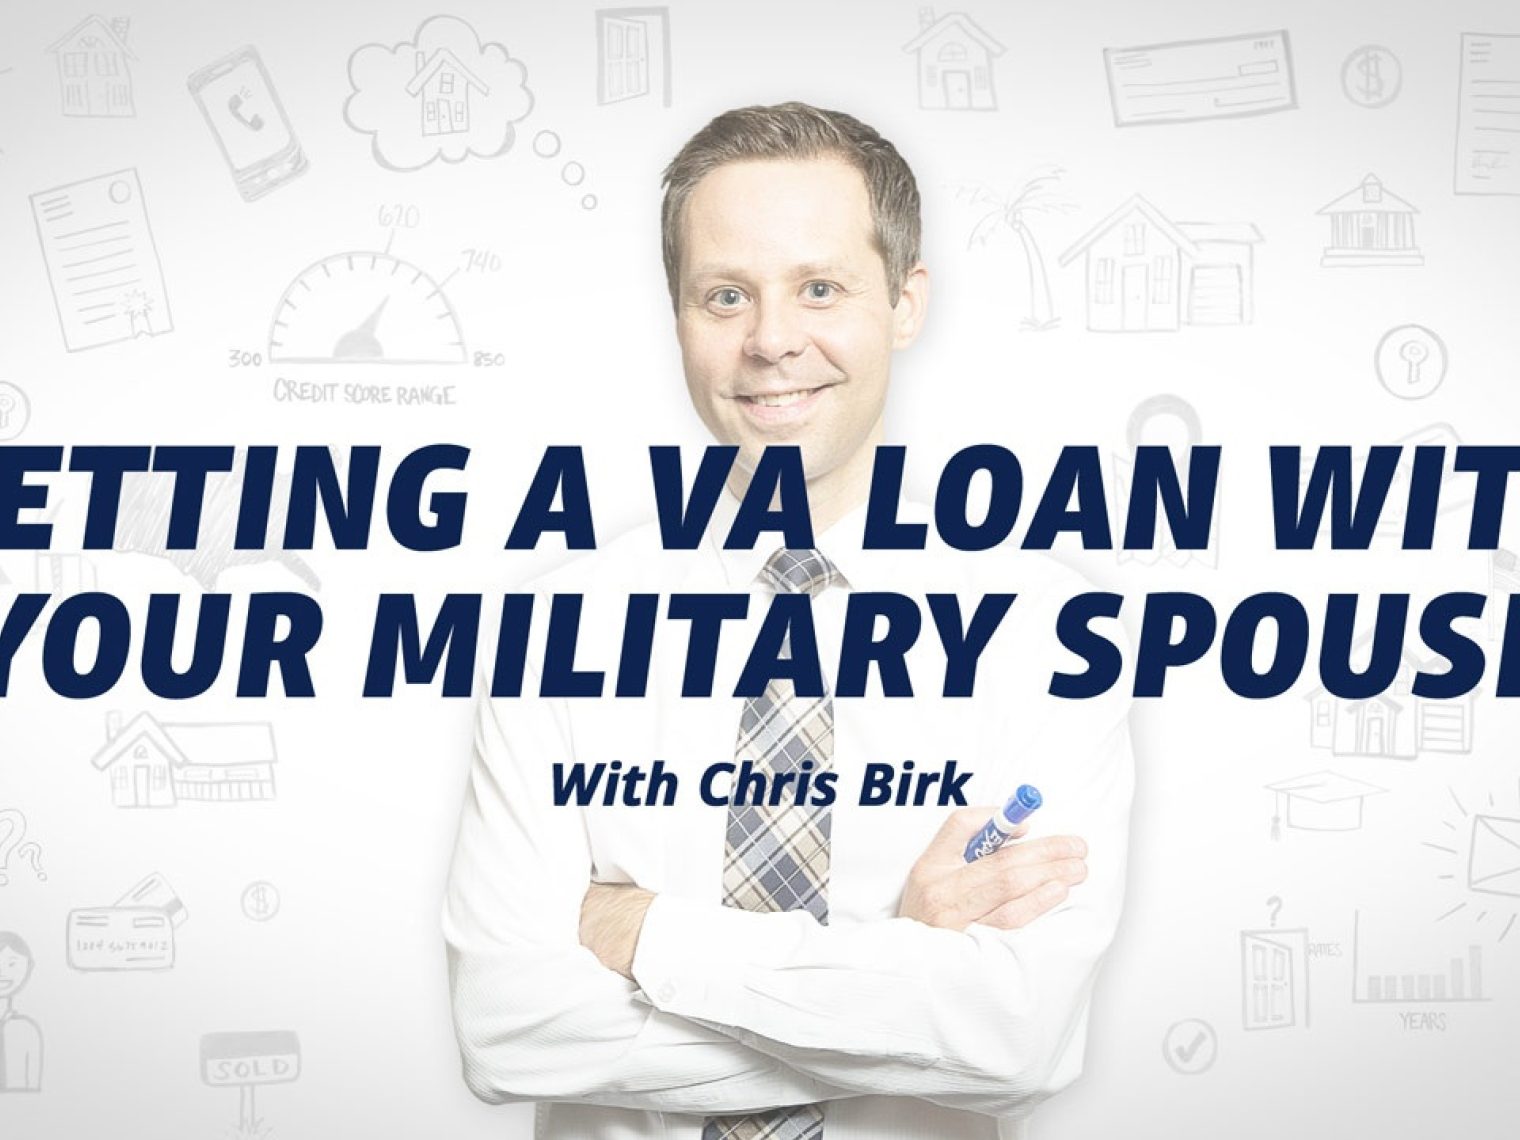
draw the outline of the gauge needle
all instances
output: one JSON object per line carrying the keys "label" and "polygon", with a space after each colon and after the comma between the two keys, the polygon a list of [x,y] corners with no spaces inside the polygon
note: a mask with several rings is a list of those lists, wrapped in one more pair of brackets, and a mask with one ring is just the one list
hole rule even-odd
{"label": "gauge needle", "polygon": [[342,335],[337,341],[333,353],[334,359],[380,359],[384,357],[383,349],[375,334],[381,315],[389,300],[387,295],[362,323]]}

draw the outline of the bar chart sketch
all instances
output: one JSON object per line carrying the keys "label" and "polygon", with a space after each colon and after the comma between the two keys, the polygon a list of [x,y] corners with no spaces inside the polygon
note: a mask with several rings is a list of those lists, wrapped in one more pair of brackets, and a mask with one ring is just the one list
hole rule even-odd
{"label": "bar chart sketch", "polygon": [[1353,1004],[1427,1004],[1489,1001],[1490,997],[1484,991],[1483,954],[1480,945],[1469,945],[1465,955],[1451,958],[1443,971],[1429,972],[1378,973],[1364,970],[1360,949],[1360,916],[1357,910],[1353,918],[1352,958]]}

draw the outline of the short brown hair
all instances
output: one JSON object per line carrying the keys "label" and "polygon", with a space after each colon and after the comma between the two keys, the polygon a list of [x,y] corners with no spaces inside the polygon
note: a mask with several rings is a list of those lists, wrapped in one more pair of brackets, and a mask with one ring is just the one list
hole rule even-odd
{"label": "short brown hair", "polygon": [[776,105],[738,108],[719,115],[689,139],[663,173],[662,248],[668,286],[673,303],[678,304],[679,230],[683,208],[695,185],[712,170],[727,163],[749,160],[798,159],[836,156],[859,170],[868,189],[876,246],[884,262],[891,303],[895,305],[908,273],[920,258],[920,199],[913,173],[893,145],[872,128],[848,114],[793,101]]}

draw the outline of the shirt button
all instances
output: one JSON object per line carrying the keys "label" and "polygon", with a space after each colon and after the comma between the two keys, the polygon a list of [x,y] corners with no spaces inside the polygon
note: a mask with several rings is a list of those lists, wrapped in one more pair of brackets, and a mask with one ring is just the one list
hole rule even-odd
{"label": "shirt button", "polygon": [[672,983],[667,981],[659,986],[655,995],[656,999],[662,1002],[669,1002],[676,996],[676,986]]}

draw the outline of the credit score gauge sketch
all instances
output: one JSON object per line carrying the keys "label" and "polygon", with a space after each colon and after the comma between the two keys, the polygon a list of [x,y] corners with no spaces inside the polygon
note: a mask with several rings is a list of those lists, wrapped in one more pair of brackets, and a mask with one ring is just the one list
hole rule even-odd
{"label": "credit score gauge sketch", "polygon": [[273,316],[267,353],[271,361],[304,364],[460,364],[468,358],[458,318],[441,284],[419,267],[384,252],[347,252],[330,256],[304,269],[284,292]]}

